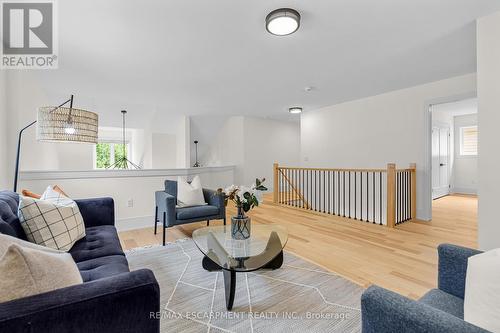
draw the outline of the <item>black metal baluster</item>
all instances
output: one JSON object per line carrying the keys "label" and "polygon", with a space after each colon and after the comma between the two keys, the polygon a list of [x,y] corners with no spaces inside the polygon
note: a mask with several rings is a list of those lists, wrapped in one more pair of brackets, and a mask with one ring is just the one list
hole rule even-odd
{"label": "black metal baluster", "polygon": [[406,171],[405,174],[405,220],[409,219],[408,218],[408,192],[407,194],[408,186],[408,175]]}
{"label": "black metal baluster", "polygon": [[372,200],[373,198],[372,213],[373,222],[374,224],[376,223],[375,212],[375,172],[373,172],[372,175]]}
{"label": "black metal baluster", "polygon": [[369,222],[369,173],[367,170],[366,175],[366,222]]}
{"label": "black metal baluster", "polygon": [[345,212],[346,207],[345,194],[345,171],[343,171],[343,217],[346,217]]}
{"label": "black metal baluster", "polygon": [[399,191],[398,189],[399,197],[399,201],[398,199],[399,206],[398,204],[399,209],[399,213],[398,224],[401,220],[401,210],[402,206],[401,203],[402,198],[401,193],[402,195],[401,188],[401,171],[400,173],[399,171],[398,176]]}
{"label": "black metal baluster", "polygon": [[396,224],[398,224],[400,219],[400,173],[397,173],[397,200],[397,213]]}
{"label": "black metal baluster", "polygon": [[340,171],[337,171],[338,183],[337,187],[338,189],[338,203],[337,208],[338,214],[336,215],[340,216],[341,207],[340,200],[341,199],[340,188],[341,184]]}
{"label": "black metal baluster", "polygon": [[313,197],[312,188],[313,174],[313,170],[309,170],[309,177],[310,177],[309,182],[309,186],[310,190],[309,193],[310,198],[309,199],[309,209],[312,210],[313,210]]}
{"label": "black metal baluster", "polygon": [[297,169],[293,169],[293,198],[294,196],[293,205],[295,207],[297,207]]}
{"label": "black metal baluster", "polygon": [[328,187],[327,185],[328,191],[328,203],[327,210],[328,214],[331,214],[331,199],[330,195],[331,187],[331,170],[329,170],[327,171],[328,175]]}
{"label": "black metal baluster", "polygon": [[383,208],[382,204],[383,200],[383,192],[382,181],[383,177],[382,176],[382,172],[380,172],[379,175],[379,190],[380,194],[379,201],[379,212],[380,218],[379,222],[381,226],[383,223],[383,219],[382,215],[383,213],[382,208]]}
{"label": "black metal baluster", "polygon": [[404,171],[402,175],[403,179],[403,221],[406,221],[406,212],[407,214],[406,205],[406,171]]}
{"label": "black metal baluster", "polygon": [[332,173],[332,214],[336,215],[335,204],[335,194],[336,190],[335,183],[335,170],[333,170]]}
{"label": "black metal baluster", "polygon": [[326,213],[326,200],[327,196],[326,187],[326,172],[327,171],[323,170],[323,203],[323,213]]}
{"label": "black metal baluster", "polygon": [[289,169],[286,169],[286,180],[287,178],[286,187],[286,204],[289,205],[289,188],[290,182],[289,173]]}
{"label": "black metal baluster", "polygon": [[363,186],[363,179],[362,172],[360,172],[360,221],[363,221],[363,192],[362,194]]}
{"label": "black metal baluster", "polygon": [[[358,214],[358,205],[357,201],[358,197],[358,185],[356,179],[358,178],[358,174],[355,170],[354,172],[354,219],[357,220]],[[351,191],[349,191],[349,217],[351,217]],[[349,185],[351,185],[351,177],[349,177]],[[349,175],[351,175],[351,171],[349,171]]]}
{"label": "black metal baluster", "polygon": [[[351,218],[351,173],[352,173],[349,169],[349,218]],[[356,172],[354,172],[354,207],[356,207]],[[354,209],[354,219],[356,219],[356,209]]]}
{"label": "black metal baluster", "polygon": [[412,172],[410,172],[409,177],[409,203],[410,215],[410,219],[414,218],[411,213],[412,213],[412,176],[413,178]]}
{"label": "black metal baluster", "polygon": [[300,193],[301,195],[301,200],[299,204],[300,208],[304,209],[304,197],[303,180],[303,171],[301,168],[299,171]]}

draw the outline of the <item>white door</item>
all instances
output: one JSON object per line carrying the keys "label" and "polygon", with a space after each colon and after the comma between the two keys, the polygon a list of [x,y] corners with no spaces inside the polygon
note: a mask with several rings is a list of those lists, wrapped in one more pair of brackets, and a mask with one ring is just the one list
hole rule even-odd
{"label": "white door", "polygon": [[434,126],[432,130],[432,198],[435,199],[449,194],[450,182],[450,173],[449,168],[450,150],[449,146],[450,142],[450,131],[449,127]]}

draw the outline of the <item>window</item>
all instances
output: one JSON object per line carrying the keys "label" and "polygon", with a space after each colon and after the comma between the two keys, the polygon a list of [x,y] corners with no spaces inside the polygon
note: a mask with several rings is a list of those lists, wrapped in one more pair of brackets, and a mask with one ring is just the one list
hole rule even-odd
{"label": "window", "polygon": [[473,156],[477,155],[478,137],[478,133],[477,126],[469,126],[465,127],[460,127],[460,155]]}
{"label": "window", "polygon": [[[123,143],[115,142],[100,142],[96,144],[94,154],[95,158],[94,167],[96,169],[105,169],[113,165],[117,161],[124,158],[128,158],[129,154],[129,144],[127,143],[123,147]],[[119,165],[115,168],[120,168]]]}

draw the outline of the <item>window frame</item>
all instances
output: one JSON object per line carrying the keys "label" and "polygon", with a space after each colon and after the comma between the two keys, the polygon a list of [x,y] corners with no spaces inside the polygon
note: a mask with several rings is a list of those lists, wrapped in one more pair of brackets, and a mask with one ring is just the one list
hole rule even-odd
{"label": "window frame", "polygon": [[[123,140],[103,139],[102,140],[98,140],[98,144],[111,144],[110,149],[110,165],[113,165],[115,162],[115,150],[114,148],[117,144],[121,145],[123,144]],[[97,146],[96,143],[93,147],[93,169],[96,170],[109,170],[106,168],[98,168],[97,165]],[[131,147],[130,140],[125,140],[125,144],[127,148],[127,158],[131,159]]]}
{"label": "window frame", "polygon": [[[460,134],[459,141],[459,152],[460,156],[465,157],[476,157],[478,154],[478,126],[476,125],[468,125],[466,126],[460,126],[459,129],[459,136]],[[464,152],[464,130],[468,130],[466,129],[475,129],[476,131],[476,147],[475,152],[470,153]]]}

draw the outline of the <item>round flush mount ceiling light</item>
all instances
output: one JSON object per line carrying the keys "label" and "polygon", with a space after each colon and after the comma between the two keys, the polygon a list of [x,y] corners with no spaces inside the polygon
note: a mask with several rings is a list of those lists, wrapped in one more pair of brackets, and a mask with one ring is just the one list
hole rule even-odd
{"label": "round flush mount ceiling light", "polygon": [[281,8],[273,11],[268,14],[266,18],[266,30],[270,33],[274,35],[282,36],[289,35],[297,31],[300,25],[300,14],[296,10],[288,8]]}
{"label": "round flush mount ceiling light", "polygon": [[289,108],[289,113],[294,114],[300,114],[302,111],[303,110],[302,107],[293,107]]}

